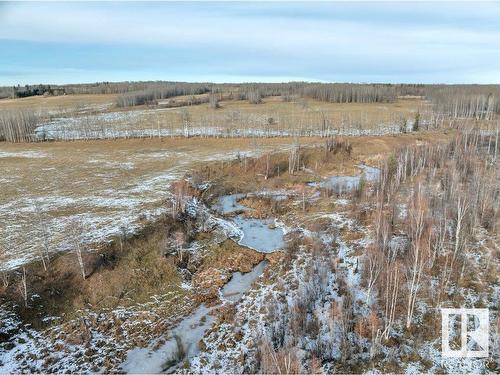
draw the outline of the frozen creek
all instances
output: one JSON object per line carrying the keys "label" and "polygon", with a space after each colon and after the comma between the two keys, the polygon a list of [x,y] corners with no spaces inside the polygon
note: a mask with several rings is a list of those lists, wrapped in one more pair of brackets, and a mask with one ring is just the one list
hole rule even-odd
{"label": "frozen creek", "polygon": [[[154,344],[144,348],[137,348],[130,350],[122,367],[123,371],[127,373],[147,373],[174,372],[178,369],[178,365],[198,354],[199,350],[199,343],[215,321],[213,311],[227,303],[234,303],[239,301],[245,293],[249,291],[254,281],[258,279],[264,271],[267,261],[262,261],[249,272],[244,274],[237,272],[233,273],[232,277],[226,285],[220,289],[220,298],[222,302],[218,305],[209,307],[204,304],[200,305],[191,315],[184,319],[174,328],[170,331],[168,340],[157,349],[153,350]],[[283,228],[273,227],[274,219],[259,219],[247,218],[240,214],[230,219],[237,228],[240,235],[239,244],[264,253],[271,253],[285,246]],[[221,214],[238,213],[250,209],[238,203],[239,199],[243,198],[243,194],[234,194],[220,197],[214,208]]]}
{"label": "frozen creek", "polygon": [[358,175],[352,176],[332,176],[325,180],[319,183],[310,183],[309,186],[317,186],[328,189],[333,190],[339,193],[352,190],[358,187],[362,178],[363,178],[368,182],[373,182],[377,180],[380,173],[380,169],[363,164],[356,166],[361,169],[362,173]]}
{"label": "frozen creek", "polygon": [[[237,227],[240,237],[238,244],[263,253],[271,253],[278,249],[283,248],[285,244],[283,238],[284,234],[283,229],[275,226],[275,220],[271,218],[265,219],[258,219],[245,217],[241,212],[252,210],[240,204],[238,200],[244,197],[244,194],[233,194],[220,197],[214,208],[223,215],[238,213],[236,216],[230,219],[233,224]],[[272,195],[272,199],[283,199],[283,194]]]}

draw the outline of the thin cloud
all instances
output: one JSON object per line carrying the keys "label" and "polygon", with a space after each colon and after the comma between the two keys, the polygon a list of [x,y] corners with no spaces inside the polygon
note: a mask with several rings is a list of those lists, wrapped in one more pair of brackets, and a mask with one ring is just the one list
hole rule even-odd
{"label": "thin cloud", "polygon": [[[12,67],[27,74],[0,76],[0,84],[11,84],[16,80],[30,83],[36,77],[53,82],[78,81],[79,77],[71,75],[71,68],[77,69],[82,77],[103,77],[111,70],[118,79],[184,79],[192,77],[218,78],[251,78],[275,81],[279,78],[345,81],[466,82],[500,81],[500,27],[497,21],[500,16],[500,7],[495,3],[466,4],[392,3],[355,3],[259,3],[255,4],[239,3],[155,3],[151,4],[125,3],[10,3],[0,8],[0,47],[7,56],[0,63],[0,71],[12,71]],[[75,54],[75,48],[81,50],[82,54]]]}

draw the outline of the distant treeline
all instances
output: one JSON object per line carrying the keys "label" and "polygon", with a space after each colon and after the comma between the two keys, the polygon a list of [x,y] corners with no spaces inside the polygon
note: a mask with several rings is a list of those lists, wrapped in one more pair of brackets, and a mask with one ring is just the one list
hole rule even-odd
{"label": "distant treeline", "polygon": [[326,102],[345,103],[361,103],[384,102],[391,102],[395,101],[399,93],[397,87],[392,85],[373,84],[369,85],[341,84],[314,84],[301,87],[298,93],[300,96],[309,97]]}
{"label": "distant treeline", "polygon": [[208,93],[223,93],[227,99],[246,99],[256,104],[260,102],[262,97],[273,96],[282,96],[286,101],[301,98],[307,98],[336,103],[365,103],[392,102],[401,96],[419,96],[428,99],[434,106],[435,110],[453,117],[465,117],[482,119],[489,118],[494,114],[500,114],[500,85],[477,85],[371,84],[294,82],[284,83],[252,83],[226,84],[149,81],[147,82],[103,82],[88,84],[54,85],[32,85],[9,87],[0,87],[0,97],[23,97],[35,95],[90,94],[119,94],[116,100],[116,105],[122,107],[149,104],[155,104],[159,100],[183,95],[190,96]]}
{"label": "distant treeline", "polygon": [[287,101],[299,98],[309,98],[326,102],[339,103],[375,103],[394,102],[398,97],[407,96],[416,96],[424,98],[431,102],[435,111],[456,118],[466,118],[491,119],[494,114],[500,114],[500,85],[435,85],[413,84],[380,84],[318,83],[294,82],[286,83],[202,84],[191,84],[171,83],[162,88],[162,84],[157,83],[158,87],[125,94],[117,99],[117,104],[121,106],[137,105],[153,103],[157,100],[179,95],[193,95],[211,92],[216,93],[224,93],[226,99],[247,100],[255,104],[260,103],[261,98],[271,96],[281,96]]}
{"label": "distant treeline", "polygon": [[5,86],[0,88],[0,97],[8,97],[12,98],[39,95],[89,94],[122,94],[141,91],[152,90],[166,91],[173,90],[177,92],[185,92],[187,94],[202,90],[206,91],[214,85],[210,83],[194,83],[178,82],[156,81],[149,81],[145,82],[100,82],[85,84],[47,85],[40,84],[36,85],[14,86],[9,87]]}
{"label": "distant treeline", "polygon": [[118,106],[122,107],[147,104],[156,104],[158,100],[181,95],[192,95],[208,93],[224,93],[228,99],[247,100],[255,104],[260,103],[262,97],[275,96],[281,96],[285,98],[295,98],[299,97],[310,98],[328,102],[347,103],[393,102],[397,97],[399,91],[397,86],[385,84],[317,84],[296,82],[298,83],[278,83],[274,84],[264,83],[224,84],[190,84],[170,83],[163,85],[155,85],[147,89],[127,93],[119,96],[116,101]]}
{"label": "distant treeline", "polygon": [[208,85],[195,83],[169,83],[164,85],[159,85],[159,87],[154,86],[143,90],[127,93],[117,97],[116,103],[118,107],[123,107],[147,104],[157,104],[158,100],[171,98],[172,97],[187,95],[195,95],[207,93],[211,90]]}
{"label": "distant treeline", "polygon": [[44,95],[62,95],[66,92],[64,88],[51,85],[46,85],[41,84],[37,85],[31,85],[7,87],[0,87],[0,98],[20,98],[33,96]]}
{"label": "distant treeline", "polygon": [[426,97],[433,103],[435,112],[444,113],[455,118],[463,118],[492,119],[494,114],[500,114],[500,85],[435,85],[426,89]]}

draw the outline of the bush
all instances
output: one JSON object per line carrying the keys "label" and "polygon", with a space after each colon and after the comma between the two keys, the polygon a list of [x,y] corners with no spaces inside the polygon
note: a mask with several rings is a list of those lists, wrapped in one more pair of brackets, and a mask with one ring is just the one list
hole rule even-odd
{"label": "bush", "polygon": [[419,131],[420,119],[420,114],[418,111],[415,116],[414,122],[412,128],[412,129],[414,132]]}

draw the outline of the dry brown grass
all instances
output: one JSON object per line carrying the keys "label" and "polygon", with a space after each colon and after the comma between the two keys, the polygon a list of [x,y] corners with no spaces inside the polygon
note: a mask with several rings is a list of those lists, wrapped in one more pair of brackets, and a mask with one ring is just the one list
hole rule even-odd
{"label": "dry brown grass", "polygon": [[284,102],[281,97],[266,97],[261,104],[252,104],[245,100],[220,100],[218,109],[209,108],[209,104],[176,106],[173,102],[183,104],[190,102],[186,96],[170,98],[161,105],[151,107],[146,105],[133,107],[116,108],[114,95],[67,95],[54,97],[35,97],[0,100],[0,109],[27,109],[39,111],[44,118],[55,117],[45,136],[61,139],[115,138],[157,136],[160,132],[163,136],[193,134],[213,136],[215,132],[219,136],[246,136],[255,134],[288,135],[303,135],[318,134],[322,131],[363,134],[374,131],[381,134],[397,131],[402,120],[413,121],[418,110],[423,114],[429,111],[428,103],[420,99],[411,99],[399,100],[393,103],[331,103],[308,99],[300,99],[294,102]]}
{"label": "dry brown grass", "polygon": [[[377,167],[380,160],[401,146],[420,143],[445,141],[451,137],[453,133],[441,132],[423,132],[416,134],[409,134],[396,136],[366,137],[343,137],[352,145],[352,153],[348,155],[344,153],[326,153],[323,147],[325,143],[325,138],[301,138],[297,140],[301,151],[301,166],[306,168],[292,175],[287,172],[288,162],[288,152],[278,152],[270,155],[271,173],[269,179],[265,180],[265,172],[266,168],[265,155],[253,160],[243,160],[223,163],[216,162],[197,168],[193,174],[196,180],[213,180],[219,183],[214,188],[218,189],[217,194],[236,192],[251,192],[262,188],[269,189],[286,189],[297,190],[306,182],[318,180],[333,175],[355,175],[360,173],[360,169],[355,166],[363,162]],[[278,166],[282,167],[278,175]],[[274,151],[281,151],[275,147]]]}
{"label": "dry brown grass", "polygon": [[[257,141],[246,139],[223,140],[219,139],[167,139],[160,141],[156,139],[146,140],[128,140],[60,143],[12,144],[0,143],[0,168],[3,172],[0,178],[0,220],[2,231],[9,245],[8,260],[21,256],[33,256],[35,243],[33,201],[40,201],[51,225],[54,244],[64,243],[66,234],[65,229],[69,221],[79,215],[88,222],[93,233],[107,232],[124,224],[135,225],[140,216],[161,207],[167,197],[168,187],[173,180],[180,178],[197,164],[209,159],[218,160],[234,157],[237,152],[260,152],[265,149],[281,149],[292,143],[293,139],[264,139]],[[36,153],[39,157],[30,157],[29,152]],[[306,143],[313,143],[315,139],[307,139]]]}
{"label": "dry brown grass", "polygon": [[0,291],[0,297],[18,302],[20,315],[24,321],[29,322],[35,326],[43,326],[41,319],[45,316],[60,316],[67,320],[79,315],[78,310],[89,308],[95,311],[145,302],[153,295],[176,297],[188,295],[188,291],[179,287],[183,280],[177,268],[175,257],[164,257],[166,239],[182,225],[167,217],[143,229],[140,234],[121,243],[119,239],[108,245],[103,245],[99,251],[83,253],[83,258],[86,270],[86,279],[82,278],[75,253],[71,252],[53,256],[46,272],[41,266],[40,262],[32,262],[26,266],[27,283],[30,295],[37,295],[42,304],[36,300],[30,301],[27,309],[23,308],[22,297],[18,292],[19,277],[14,271],[9,276],[12,283],[9,287]]}
{"label": "dry brown grass", "polygon": [[[428,106],[421,98],[401,99],[394,103],[333,103],[323,102],[312,99],[304,99],[297,102],[285,102],[279,97],[268,97],[263,99],[263,103],[258,105],[250,104],[247,100],[221,101],[221,108],[217,111],[226,110],[236,110],[250,112],[288,112],[291,110],[300,108],[315,111],[355,113],[365,113],[369,116],[374,116],[381,111],[385,112],[389,111],[400,113],[413,113],[417,109]],[[65,108],[83,105],[114,103],[117,94],[97,94],[91,95],[86,95],[38,96],[33,96],[24,98],[8,99],[0,99],[0,108],[10,109],[27,108]],[[192,98],[205,98],[208,94],[192,95],[179,96],[167,99],[162,99],[160,103],[177,100],[181,101],[188,100]],[[189,110],[193,113],[198,112],[205,112],[209,108],[203,106],[194,106]],[[137,106],[134,108],[147,108],[147,106]]]}
{"label": "dry brown grass", "polygon": [[211,109],[206,105],[187,106],[160,111],[148,111],[140,107],[135,107],[134,110],[145,110],[144,115],[138,119],[121,121],[120,130],[127,129],[156,131],[157,127],[164,130],[182,129],[186,120],[192,129],[214,128],[221,127],[228,130],[237,129],[241,131],[248,129],[263,131],[298,131],[319,130],[324,121],[326,127],[333,130],[344,131],[351,129],[357,130],[380,129],[386,126],[398,125],[403,118],[409,121],[413,119],[417,111],[426,111],[428,107],[427,103],[419,99],[405,100],[400,100],[394,103],[352,103],[346,104],[321,102],[314,100],[302,100],[298,102],[283,102],[280,97],[268,97],[263,100],[262,104],[252,104],[247,101],[220,101],[220,109]]}
{"label": "dry brown grass", "polygon": [[265,254],[256,251],[239,245],[231,240],[226,240],[220,244],[209,247],[206,251],[206,255],[200,268],[202,270],[213,268],[221,270],[226,270],[231,273],[238,271],[243,273],[250,272],[253,268],[256,265],[264,259]]}
{"label": "dry brown grass", "polygon": [[42,110],[45,112],[51,110],[72,109],[84,106],[102,105],[109,103],[114,103],[116,96],[115,94],[104,94],[100,95],[73,95],[51,96],[33,96],[24,98],[10,99],[0,99],[0,109],[23,109]]}

